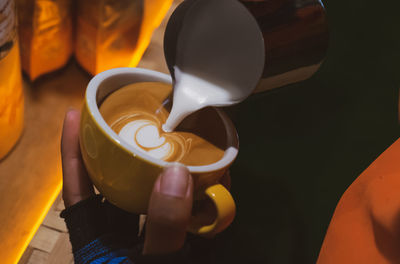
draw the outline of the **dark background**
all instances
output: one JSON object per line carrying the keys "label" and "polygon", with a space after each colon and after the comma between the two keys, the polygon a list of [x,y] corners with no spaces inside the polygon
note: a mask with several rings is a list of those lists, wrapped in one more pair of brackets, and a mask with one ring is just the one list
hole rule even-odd
{"label": "dark background", "polygon": [[333,212],[342,194],[362,171],[399,137],[398,112],[398,92],[400,84],[400,6],[397,0],[382,1],[362,0],[324,0],[328,16],[330,31],[330,44],[326,60],[315,76],[307,81],[252,96],[243,103],[228,110],[237,127],[240,138],[240,150],[238,158],[231,169],[232,181],[232,193],[237,203],[237,215],[234,223],[211,244],[213,254],[219,263],[315,263]]}

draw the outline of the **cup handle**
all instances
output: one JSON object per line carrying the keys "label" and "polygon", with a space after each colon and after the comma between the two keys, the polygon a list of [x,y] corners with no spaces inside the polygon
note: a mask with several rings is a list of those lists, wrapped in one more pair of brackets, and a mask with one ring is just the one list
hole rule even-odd
{"label": "cup handle", "polygon": [[227,228],[233,220],[235,215],[236,209],[235,203],[230,193],[223,185],[219,184],[215,184],[205,189],[205,193],[208,198],[214,203],[216,210],[216,218],[212,224],[208,225],[201,225],[196,221],[195,216],[192,220],[189,225],[189,232],[203,236],[207,237],[211,237]]}

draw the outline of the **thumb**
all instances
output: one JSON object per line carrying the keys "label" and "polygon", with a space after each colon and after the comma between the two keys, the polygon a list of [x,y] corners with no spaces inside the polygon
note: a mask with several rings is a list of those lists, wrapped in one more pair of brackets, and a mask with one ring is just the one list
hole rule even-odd
{"label": "thumb", "polygon": [[149,204],[144,247],[143,254],[162,254],[177,251],[183,247],[185,240],[187,227],[190,221],[193,197],[193,180],[187,168],[181,165],[175,165],[165,169],[163,173],[156,180]]}

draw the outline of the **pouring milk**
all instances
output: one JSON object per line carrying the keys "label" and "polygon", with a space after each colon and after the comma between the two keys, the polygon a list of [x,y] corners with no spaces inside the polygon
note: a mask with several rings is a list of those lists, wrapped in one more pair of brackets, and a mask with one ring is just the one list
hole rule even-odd
{"label": "pouring milk", "polygon": [[165,34],[164,45],[166,60],[172,75],[174,76],[173,104],[168,118],[162,127],[165,132],[173,131],[185,117],[202,108],[209,106],[225,106],[237,103],[245,99],[253,91],[261,76],[264,66],[264,42],[261,32],[255,19],[241,3],[235,0],[198,0],[185,2],[176,9],[169,22]]}

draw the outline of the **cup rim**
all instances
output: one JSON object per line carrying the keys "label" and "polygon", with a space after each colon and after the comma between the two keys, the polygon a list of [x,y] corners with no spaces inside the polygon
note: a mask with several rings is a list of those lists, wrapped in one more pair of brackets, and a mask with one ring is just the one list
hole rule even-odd
{"label": "cup rim", "polygon": [[[116,68],[104,71],[94,76],[88,84],[85,94],[85,99],[88,109],[94,120],[101,129],[103,133],[119,147],[133,155],[134,157],[139,158],[147,162],[160,167],[166,167],[177,162],[169,162],[154,158],[146,153],[136,149],[125,141],[114,132],[105,121],[100,113],[96,98],[98,89],[102,83],[109,78],[117,75],[126,74],[132,74],[133,80],[135,75],[141,75],[149,79],[147,81],[157,81],[172,84],[172,79],[169,75],[149,69],[124,67],[120,68]],[[199,166],[190,166],[183,164],[193,173],[200,173],[216,171],[228,167],[235,159],[237,157],[239,144],[237,132],[231,121],[224,112],[217,108],[215,108],[223,123],[227,135],[228,147],[224,152],[224,156],[218,161],[211,164]]]}

